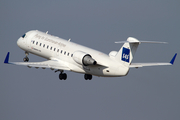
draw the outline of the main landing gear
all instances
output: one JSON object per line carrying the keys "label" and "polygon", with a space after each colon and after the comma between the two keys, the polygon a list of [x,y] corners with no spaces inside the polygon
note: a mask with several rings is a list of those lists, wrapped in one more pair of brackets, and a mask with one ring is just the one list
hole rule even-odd
{"label": "main landing gear", "polygon": [[[67,78],[67,74],[65,73],[62,72],[64,71],[58,70],[54,71],[56,72],[60,71],[59,78],[61,80],[66,80]],[[92,75],[88,74],[85,74],[84,77],[85,80],[91,80],[92,79]]]}
{"label": "main landing gear", "polygon": [[85,74],[84,77],[85,80],[91,80],[92,79],[92,75],[88,74]]}
{"label": "main landing gear", "polygon": [[64,71],[62,70],[56,70],[55,73],[59,71],[60,71],[59,78],[61,80],[66,80],[67,78],[67,74],[62,72]]}
{"label": "main landing gear", "polygon": [[[59,79],[62,80],[66,80],[67,78],[67,74],[62,72],[59,74]],[[85,74],[84,77],[85,80],[91,80],[92,79],[92,75],[89,74]]]}
{"label": "main landing gear", "polygon": [[59,79],[62,80],[66,80],[67,78],[67,74],[66,73],[62,73],[62,71],[59,75]]}
{"label": "main landing gear", "polygon": [[26,57],[23,58],[23,59],[24,62],[28,62],[29,60],[29,58],[27,57],[29,54],[30,53],[26,52],[25,51]]}

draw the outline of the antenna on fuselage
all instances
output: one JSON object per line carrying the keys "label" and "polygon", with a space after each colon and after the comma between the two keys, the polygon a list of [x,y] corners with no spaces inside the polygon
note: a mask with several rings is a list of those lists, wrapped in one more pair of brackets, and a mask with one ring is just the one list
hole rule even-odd
{"label": "antenna on fuselage", "polygon": [[67,41],[70,42],[71,38]]}
{"label": "antenna on fuselage", "polygon": [[48,34],[48,31],[45,33]]}

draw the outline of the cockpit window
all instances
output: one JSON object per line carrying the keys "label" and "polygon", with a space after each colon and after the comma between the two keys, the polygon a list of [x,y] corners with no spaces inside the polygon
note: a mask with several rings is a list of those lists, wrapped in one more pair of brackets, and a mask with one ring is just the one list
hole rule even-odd
{"label": "cockpit window", "polygon": [[27,35],[25,34],[21,37],[23,38]]}

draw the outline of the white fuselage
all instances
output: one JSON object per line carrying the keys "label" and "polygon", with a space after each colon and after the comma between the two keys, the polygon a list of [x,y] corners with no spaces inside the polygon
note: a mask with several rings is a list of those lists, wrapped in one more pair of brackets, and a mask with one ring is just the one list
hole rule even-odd
{"label": "white fuselage", "polygon": [[[18,46],[25,51],[50,60],[51,59],[55,59],[60,61],[64,64],[69,67],[71,71],[81,73],[94,75],[98,76],[102,76],[115,77],[124,76],[128,74],[129,68],[121,63],[116,59],[112,56],[109,56],[99,51],[74,43],[55,36],[50,35],[36,30],[33,31],[31,31],[27,32],[25,37],[20,37],[17,42]],[[93,59],[97,61],[97,65],[90,65],[86,66],[78,63],[74,60],[73,55],[76,51],[81,51],[88,54],[92,56]]]}

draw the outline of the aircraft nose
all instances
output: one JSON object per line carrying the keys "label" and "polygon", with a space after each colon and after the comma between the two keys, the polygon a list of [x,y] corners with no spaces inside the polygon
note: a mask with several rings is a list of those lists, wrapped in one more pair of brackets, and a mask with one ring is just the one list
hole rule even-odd
{"label": "aircraft nose", "polygon": [[20,48],[20,40],[21,42],[20,38],[21,39],[20,37],[17,41],[17,44]]}
{"label": "aircraft nose", "polygon": [[18,47],[22,48],[23,46],[23,42],[22,38],[19,38],[17,41],[17,43]]}

